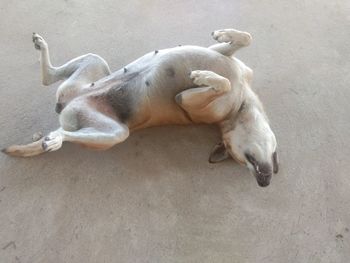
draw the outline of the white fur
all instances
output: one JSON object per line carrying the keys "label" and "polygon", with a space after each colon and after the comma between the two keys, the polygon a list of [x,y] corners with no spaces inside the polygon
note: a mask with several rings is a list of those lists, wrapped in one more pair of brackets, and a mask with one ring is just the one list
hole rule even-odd
{"label": "white fur", "polygon": [[[65,80],[59,87],[56,94],[57,103],[62,105],[63,110],[60,116],[61,127],[41,140],[43,145],[41,150],[37,148],[38,143],[33,143],[29,146],[14,146],[4,149],[6,153],[21,156],[31,156],[46,151],[54,151],[59,149],[64,141],[69,141],[105,149],[123,141],[129,136],[129,130],[170,123],[180,124],[195,123],[218,123],[222,131],[223,142],[232,157],[248,167],[252,172],[259,173],[259,164],[272,165],[272,155],[276,150],[277,145],[275,136],[270,127],[261,103],[250,87],[253,73],[243,62],[232,56],[238,49],[250,45],[252,38],[249,33],[231,29],[213,31],[212,35],[219,43],[206,48],[189,46],[168,49],[149,53],[116,72],[111,73],[106,61],[98,55],[90,54],[78,57],[59,67],[51,66],[47,42],[37,34],[33,34],[33,41],[36,49],[40,50],[42,81],[45,86],[60,80]],[[138,87],[127,90],[139,103],[130,105],[135,113],[130,122],[123,123],[108,110],[108,105],[92,106],[90,94],[97,94],[102,90],[107,90],[124,81],[127,85],[129,71],[139,74],[131,81]],[[257,162],[252,165],[246,158],[247,153]],[[220,161],[225,158],[215,158]]]}

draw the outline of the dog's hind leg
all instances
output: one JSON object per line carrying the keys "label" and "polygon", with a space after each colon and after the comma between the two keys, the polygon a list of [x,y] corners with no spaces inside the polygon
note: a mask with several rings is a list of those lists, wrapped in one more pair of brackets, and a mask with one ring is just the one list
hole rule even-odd
{"label": "dog's hind leg", "polygon": [[[94,149],[105,150],[125,140],[129,135],[129,130],[127,126],[112,119],[101,113],[91,109],[86,109],[82,112],[77,113],[81,119],[77,120],[83,126],[77,130],[71,131],[65,130],[61,128],[48,134],[46,137],[42,138],[38,141],[25,145],[13,145],[2,150],[2,152],[12,156],[27,157],[38,155],[45,152],[55,151],[61,148],[64,141],[76,143]],[[89,125],[91,126],[84,126]]]}
{"label": "dog's hind leg", "polygon": [[46,137],[42,138],[38,141],[29,144],[23,145],[13,145],[6,148],[1,151],[4,153],[12,156],[23,157],[29,157],[41,154],[47,152],[55,151],[61,148],[64,141],[72,142],[80,144],[89,148],[101,150],[105,150],[125,140],[129,136],[129,131],[127,127],[123,125],[116,125],[113,129],[102,131],[92,127],[88,128],[83,128],[77,131],[69,132],[71,131],[66,131],[61,128],[53,132],[49,133]]}
{"label": "dog's hind leg", "polygon": [[58,67],[52,66],[50,59],[49,50],[48,45],[44,38],[37,34],[33,32],[33,37],[34,47],[40,51],[40,59],[41,67],[42,81],[43,85],[49,85],[54,83],[58,81],[67,79],[74,73],[79,69],[84,68],[84,77],[90,77],[85,80],[91,82],[110,74],[110,70],[108,65],[106,61],[98,55],[92,54],[87,54],[76,58],[69,61],[63,65]]}
{"label": "dog's hind leg", "polygon": [[248,46],[251,42],[252,38],[250,34],[246,32],[239,31],[234,29],[222,29],[224,30],[219,30],[212,32],[212,35],[215,40],[219,42],[219,44],[214,44],[208,48],[216,51],[226,56],[231,56],[240,48]]}

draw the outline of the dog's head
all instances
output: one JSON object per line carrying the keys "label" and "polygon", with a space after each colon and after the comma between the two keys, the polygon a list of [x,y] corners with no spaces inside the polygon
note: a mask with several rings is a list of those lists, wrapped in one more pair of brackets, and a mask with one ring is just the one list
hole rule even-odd
{"label": "dog's head", "polygon": [[211,154],[209,161],[212,162],[217,162],[225,159],[230,156],[239,163],[246,166],[255,177],[259,186],[265,187],[269,185],[273,173],[278,173],[278,161],[276,149],[277,145],[276,138],[270,127],[266,117],[263,112],[255,108],[252,108],[238,113],[237,119],[235,121],[233,129],[223,134],[223,142],[215,146]]}

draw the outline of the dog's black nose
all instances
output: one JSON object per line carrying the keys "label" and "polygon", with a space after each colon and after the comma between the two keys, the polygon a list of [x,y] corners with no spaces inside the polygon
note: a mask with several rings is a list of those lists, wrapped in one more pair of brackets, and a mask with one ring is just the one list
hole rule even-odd
{"label": "dog's black nose", "polygon": [[63,104],[61,103],[56,103],[55,109],[56,113],[60,114],[63,108]]}
{"label": "dog's black nose", "polygon": [[261,187],[267,187],[270,183],[271,182],[262,181],[258,181],[258,185]]}
{"label": "dog's black nose", "polygon": [[271,176],[272,175],[267,175],[269,176],[258,176],[256,177],[258,185],[262,187],[266,187],[270,184]]}

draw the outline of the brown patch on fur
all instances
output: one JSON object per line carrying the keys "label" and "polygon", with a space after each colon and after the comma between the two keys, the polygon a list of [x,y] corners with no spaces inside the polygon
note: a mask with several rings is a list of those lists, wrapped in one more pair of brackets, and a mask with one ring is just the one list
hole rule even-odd
{"label": "brown patch on fur", "polygon": [[174,68],[170,66],[171,67],[167,67],[165,70],[167,76],[171,77],[175,77],[175,73],[176,75]]}
{"label": "brown patch on fur", "polygon": [[123,123],[127,122],[130,118],[132,114],[133,106],[133,99],[128,89],[128,85],[126,82],[125,84],[119,85],[115,87],[110,88],[107,92],[105,96],[107,101],[113,109],[116,114]]}
{"label": "brown patch on fur", "polygon": [[[94,104],[99,104],[94,107],[101,109],[100,105],[105,104],[106,106],[102,111],[117,116],[120,121],[124,123],[128,122],[134,114],[136,97],[132,93],[133,89],[132,88],[137,85],[136,80],[140,73],[138,72],[135,72],[124,75],[119,83],[95,95],[91,96],[92,102]],[[110,113],[108,108],[111,108]],[[100,102],[103,101],[103,103]]]}

